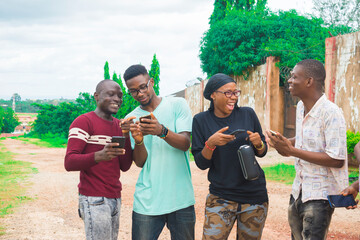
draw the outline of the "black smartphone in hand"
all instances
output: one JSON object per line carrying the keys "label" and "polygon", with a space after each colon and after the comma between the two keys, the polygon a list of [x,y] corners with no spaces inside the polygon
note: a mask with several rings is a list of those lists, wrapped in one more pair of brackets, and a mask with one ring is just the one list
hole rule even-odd
{"label": "black smartphone in hand", "polygon": [[246,132],[246,130],[242,129],[238,129],[233,131],[229,134],[235,136],[240,133]]}
{"label": "black smartphone in hand", "polygon": [[148,124],[148,122],[144,122],[143,119],[152,119],[151,115],[145,115],[147,116],[143,116],[139,118],[140,122],[141,123]]}
{"label": "black smartphone in hand", "polygon": [[113,136],[112,139],[112,143],[119,143],[119,145],[117,146],[113,146],[113,148],[124,148],[125,146],[125,137],[123,136]]}
{"label": "black smartphone in hand", "polygon": [[341,195],[328,195],[327,197],[330,205],[332,208],[341,207],[346,207],[353,206],[357,205],[357,204],[354,199],[353,195],[349,195],[345,196]]}

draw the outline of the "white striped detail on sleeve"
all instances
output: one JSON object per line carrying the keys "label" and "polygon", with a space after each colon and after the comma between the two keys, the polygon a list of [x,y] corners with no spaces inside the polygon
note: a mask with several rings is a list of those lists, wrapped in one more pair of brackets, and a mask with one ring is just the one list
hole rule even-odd
{"label": "white striped detail on sleeve", "polygon": [[68,139],[74,138],[77,139],[84,141],[89,144],[106,145],[106,144],[111,142],[111,136],[101,135],[96,135],[90,136],[88,133],[83,130],[79,128],[71,128],[69,131],[69,135]]}

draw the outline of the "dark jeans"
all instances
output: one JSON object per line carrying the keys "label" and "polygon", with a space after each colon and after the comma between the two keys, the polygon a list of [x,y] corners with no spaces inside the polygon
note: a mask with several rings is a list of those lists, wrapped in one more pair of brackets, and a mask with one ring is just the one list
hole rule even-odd
{"label": "dark jeans", "polygon": [[139,214],[133,211],[132,220],[132,240],[157,240],[160,234],[166,222],[167,227],[170,231],[172,240],[194,240],[195,216],[194,205],[168,214],[152,216]]}
{"label": "dark jeans", "polygon": [[311,200],[304,203],[301,200],[301,193],[296,201],[291,194],[290,201],[288,211],[288,218],[289,224],[291,228],[291,236],[293,240],[300,240],[304,239],[309,240],[317,240],[326,239],[327,234],[331,219],[334,209],[330,207],[329,201],[325,200]]}

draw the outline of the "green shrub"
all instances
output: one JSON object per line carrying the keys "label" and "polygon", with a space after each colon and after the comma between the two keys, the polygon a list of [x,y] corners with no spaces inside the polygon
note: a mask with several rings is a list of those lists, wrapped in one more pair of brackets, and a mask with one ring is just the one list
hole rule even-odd
{"label": "green shrub", "polygon": [[347,137],[347,150],[348,154],[350,154],[354,152],[354,148],[356,144],[360,141],[360,133],[358,132],[355,133],[350,130],[349,129],[346,133]]}

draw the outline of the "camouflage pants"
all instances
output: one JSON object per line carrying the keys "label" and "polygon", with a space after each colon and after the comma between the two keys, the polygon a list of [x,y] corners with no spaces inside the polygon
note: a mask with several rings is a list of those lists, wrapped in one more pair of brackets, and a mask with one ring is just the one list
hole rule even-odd
{"label": "camouflage pants", "polygon": [[262,231],[264,227],[268,209],[268,203],[266,202],[261,205],[239,204],[235,202],[223,199],[212,194],[208,194],[206,201],[205,214],[205,219],[203,231],[203,240],[222,240],[227,239],[236,220],[237,222],[237,239],[244,239],[248,240],[257,239],[261,239]]}

